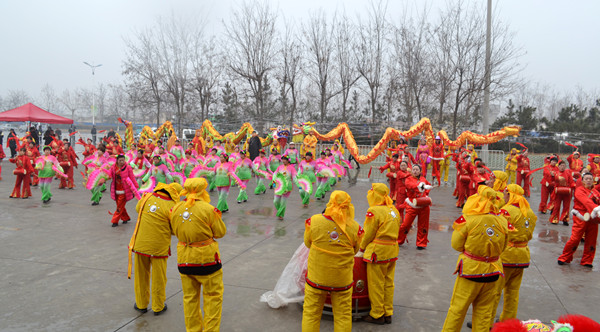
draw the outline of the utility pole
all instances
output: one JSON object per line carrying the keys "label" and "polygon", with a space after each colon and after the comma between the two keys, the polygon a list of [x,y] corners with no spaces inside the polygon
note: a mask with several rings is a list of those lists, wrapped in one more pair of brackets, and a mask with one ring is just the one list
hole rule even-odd
{"label": "utility pole", "polygon": [[[490,97],[491,71],[491,37],[492,7],[492,0],[487,0],[487,16],[486,39],[486,53],[485,62],[484,91],[483,120],[483,133],[484,135],[489,133],[489,119]],[[482,150],[484,151],[483,156],[486,163],[488,162],[488,144],[482,146]]]}
{"label": "utility pole", "polygon": [[93,101],[92,108],[92,120],[94,126],[95,124],[95,85],[94,83],[95,69],[101,66],[102,66],[102,64],[94,65],[84,61],[83,63],[91,68],[92,72],[92,97]]}

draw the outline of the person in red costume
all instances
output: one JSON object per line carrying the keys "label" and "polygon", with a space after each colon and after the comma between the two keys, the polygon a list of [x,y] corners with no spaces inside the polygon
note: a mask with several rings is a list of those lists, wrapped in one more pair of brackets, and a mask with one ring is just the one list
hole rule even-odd
{"label": "person in red costume", "polygon": [[594,185],[598,187],[600,184],[600,155],[590,154],[588,156],[588,161],[587,170],[593,175],[594,181]]}
{"label": "person in red costume", "polygon": [[569,169],[572,171],[574,178],[578,179],[581,177],[581,173],[583,169],[583,160],[580,159],[580,155],[579,151],[575,150],[572,154],[567,157],[567,160],[569,164]]}
{"label": "person in red costume", "polygon": [[30,175],[33,171],[33,167],[30,160],[27,156],[25,147],[21,147],[18,151],[18,154],[15,158],[9,159],[10,162],[15,164],[16,168],[13,173],[16,177],[15,186],[12,193],[11,192],[10,198],[21,198],[25,199],[31,196],[30,183]]}
{"label": "person in red costume", "polygon": [[30,174],[31,179],[30,181],[31,185],[36,186],[38,186],[39,183],[38,172],[34,167],[35,160],[40,157],[40,153],[38,149],[33,142],[30,142],[27,147],[26,155],[30,160],[33,170]]}
{"label": "person in red costume", "polygon": [[410,149],[408,145],[404,145],[403,147],[403,151],[400,157],[400,160],[403,161],[407,161],[409,167],[413,167],[411,166],[416,163],[416,161],[412,154],[410,153]]}
{"label": "person in red costume", "polygon": [[436,136],[433,144],[430,149],[430,154],[432,161],[432,181],[434,185],[437,178],[437,186],[440,186],[442,182],[440,174],[440,163],[444,158],[444,145],[441,140],[440,136]]}
{"label": "person in red costume", "polygon": [[548,165],[544,167],[543,176],[541,183],[541,199],[538,211],[544,214],[549,210],[552,210],[554,206],[554,203],[552,199],[551,194],[554,190],[555,184],[555,176],[559,170],[556,165],[558,162],[558,157],[552,156],[549,161]]}
{"label": "person in red costume", "polygon": [[112,180],[111,187],[111,198],[116,201],[117,208],[113,215],[111,222],[113,227],[119,226],[118,225],[119,220],[122,220],[124,225],[131,219],[128,214],[126,208],[126,202],[134,198],[134,194],[133,190],[137,190],[138,186],[131,167],[125,162],[125,155],[118,155],[115,163],[109,172],[109,175]]}
{"label": "person in red costume", "polygon": [[[571,169],[567,169],[565,161],[561,160],[558,164],[558,172],[555,173],[554,180],[555,186],[554,190],[555,194],[554,207],[549,221],[553,224],[558,224],[561,220],[564,226],[568,226],[570,203],[572,195],[572,191],[575,187],[575,185]],[[561,202],[562,204],[562,214],[561,211]]]}
{"label": "person in red costume", "polygon": [[431,199],[427,196],[432,187],[428,181],[422,176],[420,164],[414,164],[411,170],[411,176],[406,177],[405,182],[407,193],[407,197],[405,200],[405,215],[402,224],[399,229],[398,244],[402,245],[406,240],[407,235],[416,217],[418,217],[416,246],[418,250],[426,249],[428,241],[429,220]]}
{"label": "person in red costume", "polygon": [[475,162],[475,170],[471,176],[471,181],[470,183],[468,197],[477,193],[477,189],[479,185],[484,185],[490,178],[490,173],[484,162],[478,157]]}
{"label": "person in red costume", "polygon": [[405,200],[407,197],[407,192],[406,188],[405,181],[407,177],[412,176],[408,171],[408,163],[405,161],[401,161],[399,165],[399,171],[396,172],[396,200],[395,205],[400,214],[400,220],[403,220],[405,211]]}
{"label": "person in red costume", "polygon": [[390,171],[386,175],[388,179],[390,186],[390,195],[393,200],[396,201],[397,171],[399,168],[399,160],[398,162],[399,154],[394,154],[389,162],[379,168],[380,172],[383,173],[387,168]]}
{"label": "person in red costume", "polygon": [[471,164],[470,156],[467,152],[463,152],[461,157],[457,165],[458,172],[459,172],[457,184],[458,190],[458,200],[456,205],[458,208],[462,208],[466,199],[469,195],[469,185],[471,181],[472,176],[476,170],[472,162]]}
{"label": "person in red costume", "polygon": [[522,153],[517,156],[517,184],[521,186],[524,190],[524,195],[526,198],[530,198],[530,174],[529,176],[530,168],[530,162],[528,156],[528,150],[524,149]]}
{"label": "person in red costume", "polygon": [[585,173],[582,177],[582,183],[575,188],[574,200],[573,221],[572,232],[570,238],[564,247],[563,252],[558,259],[558,265],[564,265],[569,263],[573,260],[573,256],[582,238],[585,237],[583,255],[580,264],[586,267],[592,268],[595,255],[595,251],[598,232],[598,224],[600,221],[600,193],[594,187],[594,176],[590,173]]}
{"label": "person in red costume", "polygon": [[[65,169],[65,173],[66,173],[68,177],[66,180],[66,185],[68,189],[75,189],[74,180],[74,168],[78,168],[78,157],[75,152],[73,148],[72,148],[68,139],[63,139],[63,148],[66,152],[68,156],[68,160],[70,164],[69,170]],[[62,179],[61,182],[62,185]]]}

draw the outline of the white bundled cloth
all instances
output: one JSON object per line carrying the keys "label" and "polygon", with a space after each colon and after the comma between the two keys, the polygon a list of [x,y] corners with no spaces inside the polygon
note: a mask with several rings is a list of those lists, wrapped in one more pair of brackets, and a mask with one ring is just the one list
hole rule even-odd
{"label": "white bundled cloth", "polygon": [[272,308],[279,308],[285,306],[290,303],[301,303],[304,299],[304,294],[305,280],[307,268],[309,250],[303,242],[298,248],[286,266],[277,282],[273,291],[268,291],[261,295],[260,300],[261,302],[265,302]]}

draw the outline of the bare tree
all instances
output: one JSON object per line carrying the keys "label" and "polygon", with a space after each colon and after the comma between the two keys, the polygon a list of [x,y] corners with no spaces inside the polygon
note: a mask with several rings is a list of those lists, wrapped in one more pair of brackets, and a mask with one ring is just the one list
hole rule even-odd
{"label": "bare tree", "polygon": [[217,102],[218,96],[218,86],[221,75],[222,77],[223,59],[223,55],[217,47],[218,41],[215,36],[207,40],[199,38],[194,40],[194,44],[192,50],[192,56],[191,60],[192,70],[191,86],[198,96],[200,107],[200,112],[198,116],[202,120],[209,118],[210,107]]}
{"label": "bare tree", "polygon": [[267,118],[268,110],[265,106],[265,84],[267,75],[275,66],[276,45],[275,47],[276,31],[275,26],[277,18],[276,14],[267,3],[244,2],[239,10],[234,10],[230,23],[225,25],[230,48],[229,57],[229,69],[248,84],[254,103],[251,115],[260,122],[260,127]]}
{"label": "bare tree", "polygon": [[303,33],[304,37],[303,41],[308,51],[308,61],[312,68],[308,72],[308,76],[317,86],[319,93],[319,117],[321,122],[326,121],[327,107],[330,99],[340,92],[332,92],[330,73],[333,69],[333,55],[335,44],[335,39],[334,24],[328,24],[327,19],[323,11],[320,11],[310,16],[308,24],[302,26]]}
{"label": "bare tree", "polygon": [[387,4],[379,0],[377,4],[372,0],[368,12],[368,19],[366,23],[359,20],[357,31],[358,40],[355,48],[355,57],[358,71],[365,81],[367,85],[370,98],[371,120],[375,124],[377,116],[377,106],[379,99],[379,92],[381,85],[383,72],[382,69],[386,52],[386,17]]}
{"label": "bare tree", "polygon": [[[293,128],[294,121],[294,117],[296,114],[298,99],[298,90],[301,83],[302,51],[303,52],[301,44],[299,40],[292,30],[294,26],[293,23],[288,21],[286,24],[286,28],[285,33],[281,42],[281,71],[282,97],[284,108],[284,114],[289,114],[289,118],[290,128]],[[291,106],[288,111],[286,107],[288,93],[291,97]]]}
{"label": "bare tree", "polygon": [[[135,34],[136,41],[125,39],[126,51],[126,59],[123,64],[123,74],[126,75],[126,85],[128,90],[139,90],[129,95],[147,98],[147,101],[152,103],[156,109],[156,126],[159,126],[161,118],[161,109],[163,96],[162,81],[163,76],[159,69],[159,56],[156,44],[157,33],[150,29],[148,29]],[[148,91],[148,93],[139,93],[139,91]]]}
{"label": "bare tree", "polygon": [[32,102],[32,98],[28,95],[28,93],[23,90],[9,90],[5,100],[4,101],[4,105],[6,109],[12,109],[21,106],[30,102]]}
{"label": "bare tree", "polygon": [[337,26],[335,32],[335,46],[336,50],[335,55],[337,62],[336,68],[339,78],[341,97],[341,120],[344,122],[348,121],[348,106],[347,104],[350,97],[350,93],[351,89],[360,77],[356,70],[355,63],[352,56],[352,46],[355,42],[353,39],[354,28],[350,22],[349,18],[344,14],[337,23]]}
{"label": "bare tree", "polygon": [[59,111],[59,102],[58,98],[55,93],[53,88],[49,84],[43,85],[40,95],[40,101],[41,105],[40,106],[50,112],[55,112]]}
{"label": "bare tree", "polygon": [[79,96],[78,98],[78,93],[74,93],[67,89],[65,89],[62,93],[60,98],[58,100],[66,109],[66,110],[70,112],[71,119],[75,120],[75,114],[78,109],[80,109],[81,102]]}

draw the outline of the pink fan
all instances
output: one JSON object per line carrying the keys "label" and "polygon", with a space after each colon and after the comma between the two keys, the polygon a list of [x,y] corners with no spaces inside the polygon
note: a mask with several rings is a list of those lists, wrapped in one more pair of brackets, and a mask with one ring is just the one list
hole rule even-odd
{"label": "pink fan", "polygon": [[148,181],[140,186],[139,191],[141,193],[151,193],[154,189],[157,183],[157,181],[155,177],[153,176],[151,176]]}
{"label": "pink fan", "polygon": [[91,190],[97,186],[101,185],[101,180],[105,181],[110,178],[109,177],[109,176],[104,169],[99,168],[90,173],[88,180],[86,184],[86,189]]}

